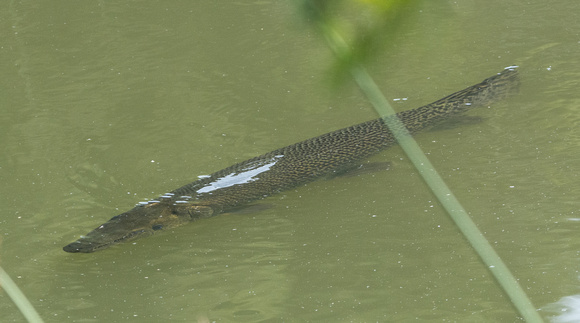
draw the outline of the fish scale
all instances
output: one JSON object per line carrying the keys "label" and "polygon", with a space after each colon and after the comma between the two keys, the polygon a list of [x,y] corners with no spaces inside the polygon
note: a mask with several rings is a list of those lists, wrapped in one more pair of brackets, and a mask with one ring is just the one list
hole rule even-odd
{"label": "fish scale", "polygon": [[[378,118],[293,144],[236,164],[167,193],[157,199],[138,205],[132,209],[112,218],[84,236],[64,247],[63,251],[75,253],[87,253],[104,249],[118,243],[132,240],[207,217],[214,216],[232,209],[317,179],[330,174],[348,169],[355,163],[397,143],[395,137],[385,124],[384,119]],[[487,105],[507,97],[518,90],[519,80],[515,66],[511,66],[499,73],[463,90],[454,93],[430,104],[418,108],[396,113],[405,129],[394,129],[394,131],[407,131],[412,135],[449,118],[476,107]]]}

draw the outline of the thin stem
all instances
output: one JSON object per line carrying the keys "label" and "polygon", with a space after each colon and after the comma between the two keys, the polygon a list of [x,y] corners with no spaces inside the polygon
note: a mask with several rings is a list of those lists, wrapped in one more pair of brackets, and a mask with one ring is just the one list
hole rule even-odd
{"label": "thin stem", "polygon": [[[513,305],[527,322],[543,322],[530,300],[508,268],[468,215],[464,209],[412,137],[403,131],[392,131],[391,131],[402,148],[421,175],[426,183],[476,252],[511,300]],[[405,129],[400,120],[372,78],[367,72],[365,68],[356,63],[350,65],[350,72],[358,85],[370,101],[377,112],[383,119],[389,129]],[[340,58],[351,57],[349,47],[339,33],[328,24],[323,21],[319,20],[318,25],[334,53]]]}
{"label": "thin stem", "polygon": [[0,266],[0,286],[5,290],[8,295],[16,305],[28,322],[35,323],[42,323],[43,321],[32,305],[14,282],[6,272]]}

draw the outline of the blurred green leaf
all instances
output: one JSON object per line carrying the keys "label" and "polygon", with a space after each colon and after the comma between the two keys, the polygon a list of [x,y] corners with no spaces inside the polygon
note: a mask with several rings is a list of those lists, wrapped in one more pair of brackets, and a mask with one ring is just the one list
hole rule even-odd
{"label": "blurred green leaf", "polygon": [[354,64],[366,64],[375,56],[386,50],[390,50],[397,41],[397,36],[403,26],[408,25],[417,19],[418,6],[423,0],[302,0],[302,14],[307,21],[316,25],[325,37],[333,37],[328,34],[329,30],[335,30],[345,37],[347,44],[342,50],[336,52],[336,58],[331,69],[332,83],[339,85],[349,78],[349,71]]}

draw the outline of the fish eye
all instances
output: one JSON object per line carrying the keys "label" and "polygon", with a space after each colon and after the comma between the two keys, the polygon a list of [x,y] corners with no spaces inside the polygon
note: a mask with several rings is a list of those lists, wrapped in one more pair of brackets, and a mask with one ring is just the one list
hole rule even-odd
{"label": "fish eye", "polygon": [[157,231],[157,230],[161,230],[163,227],[163,225],[159,224],[154,225],[152,226],[152,230]]}

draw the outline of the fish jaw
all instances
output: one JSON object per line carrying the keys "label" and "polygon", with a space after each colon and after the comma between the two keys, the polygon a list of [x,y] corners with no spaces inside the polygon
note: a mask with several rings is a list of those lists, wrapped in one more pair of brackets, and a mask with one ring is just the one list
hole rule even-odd
{"label": "fish jaw", "polygon": [[105,249],[111,246],[119,243],[126,242],[151,235],[157,232],[177,227],[202,217],[207,217],[213,215],[213,209],[209,206],[186,204],[188,205],[178,205],[167,202],[159,202],[145,205],[139,205],[128,211],[112,218],[79,239],[63,247],[63,250],[70,253],[89,253]]}

